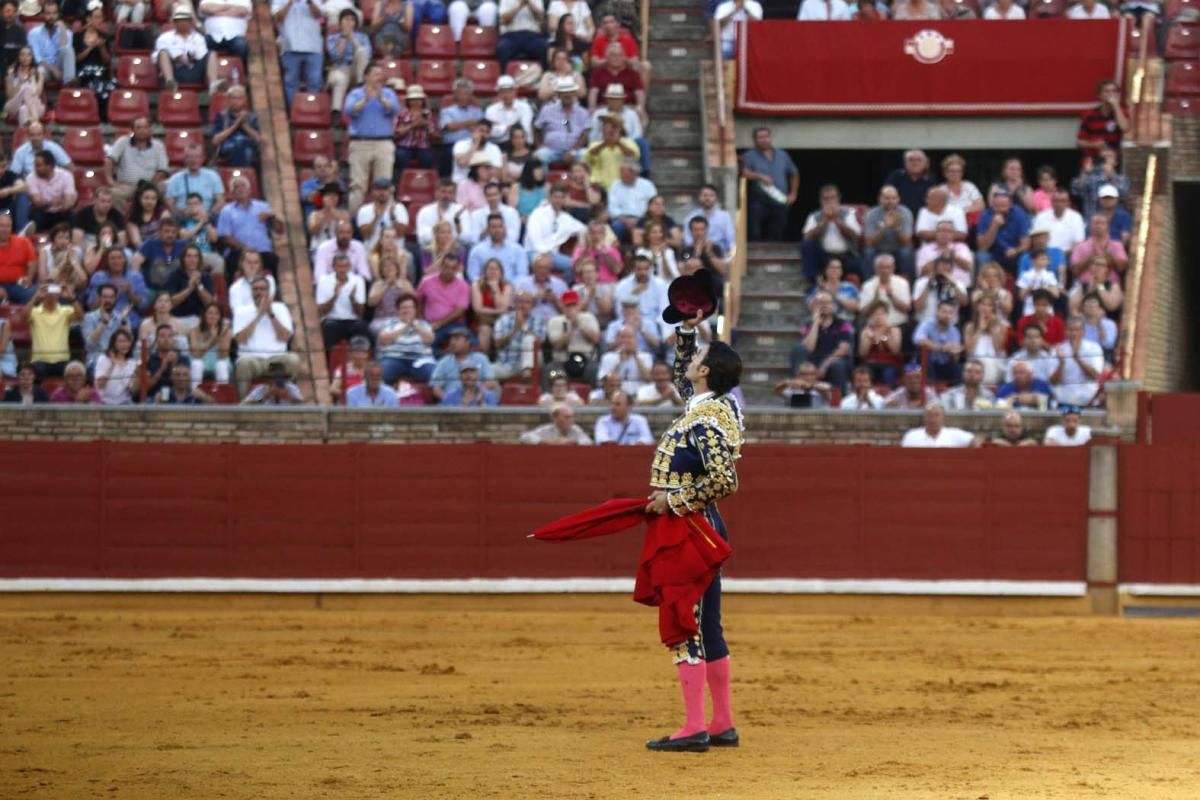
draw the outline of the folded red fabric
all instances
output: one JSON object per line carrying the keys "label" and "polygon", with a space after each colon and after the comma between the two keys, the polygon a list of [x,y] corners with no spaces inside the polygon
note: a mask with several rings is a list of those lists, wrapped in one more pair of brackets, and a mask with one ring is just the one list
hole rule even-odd
{"label": "folded red fabric", "polygon": [[658,607],[660,636],[665,646],[673,646],[699,634],[693,609],[733,549],[701,515],[647,514],[644,510],[647,500],[619,498],[554,521],[534,532],[534,538],[553,541],[585,539],[626,530],[641,522],[646,522],[646,531],[635,580],[634,601]]}

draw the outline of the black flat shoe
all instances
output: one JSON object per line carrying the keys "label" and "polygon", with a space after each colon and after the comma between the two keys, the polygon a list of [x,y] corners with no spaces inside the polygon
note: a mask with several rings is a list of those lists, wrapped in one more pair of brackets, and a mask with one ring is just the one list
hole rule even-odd
{"label": "black flat shoe", "polygon": [[713,747],[739,747],[739,738],[736,729],[732,727],[718,734],[710,734],[709,739],[709,744]]}
{"label": "black flat shoe", "polygon": [[668,752],[706,752],[710,745],[710,738],[707,731],[701,731],[690,736],[674,739],[666,737],[646,741],[646,748],[653,751]]}

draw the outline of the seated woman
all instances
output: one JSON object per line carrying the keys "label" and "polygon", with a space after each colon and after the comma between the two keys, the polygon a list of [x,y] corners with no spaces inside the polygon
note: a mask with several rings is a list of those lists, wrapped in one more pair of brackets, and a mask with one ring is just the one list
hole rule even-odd
{"label": "seated woman", "polygon": [[214,302],[207,304],[200,316],[200,323],[189,333],[189,350],[191,354],[192,386],[197,386],[205,379],[214,379],[219,383],[229,383],[230,375],[230,353],[232,337],[231,324],[229,320],[224,319],[219,304]]}
{"label": "seated woman", "polygon": [[41,120],[45,113],[43,80],[34,60],[32,51],[27,45],[18,50],[16,61],[9,68],[5,77],[6,101],[3,109],[6,116],[16,116],[21,127]]}
{"label": "seated woman", "polygon": [[458,256],[460,264],[466,264],[466,254],[465,250],[454,235],[454,230],[450,222],[444,220],[432,226],[433,236],[429,245],[422,253],[422,275],[430,274],[436,271],[443,257],[452,252]]}
{"label": "seated woman", "polygon": [[471,307],[474,319],[474,324],[481,351],[490,358],[491,356],[493,327],[497,319],[511,308],[513,297],[513,287],[505,278],[502,264],[498,259],[492,258],[487,261],[479,278],[471,286]]}
{"label": "seated woman", "polygon": [[400,298],[415,293],[414,287],[406,278],[406,271],[401,269],[399,260],[393,256],[386,254],[379,263],[378,277],[372,285],[367,298],[367,305],[374,310],[374,315],[369,325],[371,335],[376,336],[393,322],[397,315],[397,305]]}

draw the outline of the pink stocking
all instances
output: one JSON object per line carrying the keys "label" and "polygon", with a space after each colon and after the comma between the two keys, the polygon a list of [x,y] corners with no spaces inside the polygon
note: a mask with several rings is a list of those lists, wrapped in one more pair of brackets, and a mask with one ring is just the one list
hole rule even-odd
{"label": "pink stocking", "polygon": [[707,681],[711,695],[713,710],[713,717],[708,729],[711,734],[717,734],[722,733],[733,726],[731,702],[730,662],[728,657],[706,663],[706,671]]}
{"label": "pink stocking", "polygon": [[697,664],[681,663],[677,664],[685,711],[685,722],[683,727],[671,735],[671,739],[690,736],[705,730],[704,693],[706,666],[703,661]]}

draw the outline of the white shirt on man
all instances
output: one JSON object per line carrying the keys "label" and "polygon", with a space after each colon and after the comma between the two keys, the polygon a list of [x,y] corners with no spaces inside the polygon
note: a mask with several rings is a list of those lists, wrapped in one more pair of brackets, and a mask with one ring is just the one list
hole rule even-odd
{"label": "white shirt on man", "polygon": [[910,448],[962,448],[969,447],[974,439],[974,435],[965,430],[953,427],[943,426],[936,436],[931,436],[924,426],[909,430],[904,435],[901,442],[901,447]]}
{"label": "white shirt on man", "polygon": [[961,208],[948,202],[941,213],[935,213],[926,207],[922,207],[918,214],[915,227],[916,232],[935,232],[938,224],[944,221],[951,222],[956,232],[967,234],[967,223],[965,214]]}
{"label": "white shirt on man", "polygon": [[[313,279],[318,284],[323,277],[333,273],[332,264],[334,255],[341,250],[335,238],[322,244],[315,251],[313,262]],[[367,250],[363,243],[357,240],[351,240],[345,252],[349,258],[351,269],[351,273],[359,276],[365,280],[369,280],[373,278],[367,256]]]}
{"label": "white shirt on man", "polygon": [[1109,8],[1101,2],[1095,2],[1090,12],[1080,3],[1072,6],[1067,10],[1066,17],[1073,20],[1086,19],[1110,19],[1110,13]]}
{"label": "white shirt on man", "polygon": [[857,394],[851,393],[844,397],[841,401],[838,407],[842,410],[875,410],[883,408],[884,398],[871,388],[864,399],[860,399]]}
{"label": "white shirt on man", "polygon": [[648,375],[652,366],[652,360],[649,354],[640,352],[635,355],[637,363],[632,359],[626,360],[625,355],[618,351],[612,351],[603,355],[600,363],[597,376],[600,383],[612,372],[617,372],[622,382],[622,389],[633,397],[644,384],[641,378],[642,371],[638,367],[639,362],[644,368],[644,372]]}
{"label": "white shirt on man", "polygon": [[[263,315],[256,323],[248,340],[243,344],[239,344],[238,352],[240,356],[267,357],[284,353],[288,351],[288,341],[278,339],[271,317]],[[258,313],[258,308],[251,303],[235,307],[233,311],[232,331],[235,336],[248,326]],[[279,323],[288,331],[289,337],[294,331],[293,321],[286,305],[278,300],[271,303],[271,312]]]}
{"label": "white shirt on man", "polygon": [[[459,157],[464,155],[471,149],[473,142],[469,137],[454,143],[452,150],[454,162],[451,178],[457,184],[467,179],[470,166],[463,166],[458,163]],[[476,150],[476,154],[481,153],[488,158],[490,164],[497,169],[501,169],[504,164],[504,156],[499,147],[491,141],[486,141],[482,147]]]}
{"label": "white shirt on man", "polygon": [[[204,33],[215,41],[219,42],[246,36],[250,17],[253,12],[250,0],[201,0],[198,10],[203,18]],[[242,17],[220,14],[211,14],[206,11],[206,6],[236,6],[244,9],[247,13]]]}
{"label": "white shirt on man", "polygon": [[1044,437],[1044,443],[1062,446],[1082,446],[1089,442],[1092,434],[1089,426],[1081,425],[1077,426],[1074,437],[1068,436],[1064,426],[1060,424],[1056,424],[1047,428]]}
{"label": "white shirt on man", "polygon": [[[439,203],[435,201],[422,207],[418,212],[416,221],[418,242],[423,247],[428,246],[433,240],[433,228],[438,222],[447,221],[454,227],[456,218],[462,211],[461,220],[464,232],[468,221],[466,210],[456,202],[451,202],[446,209],[442,209]],[[459,231],[455,228],[456,237],[461,238]]]}
{"label": "white shirt on man", "polygon": [[651,433],[647,419],[642,415],[630,412],[624,421],[617,421],[611,413],[597,419],[594,429],[594,438],[595,444],[613,443],[621,445],[651,444],[655,441]]}
{"label": "white shirt on man", "polygon": [[526,223],[525,248],[539,254],[555,252],[572,237],[578,235],[586,230],[586,226],[564,210],[556,213],[550,203],[546,201],[533,210],[528,217]]}
{"label": "white shirt on man", "polygon": [[[821,241],[822,248],[828,253],[842,253],[853,249],[853,242],[847,240],[838,226],[830,222],[825,228]],[[844,207],[838,210],[844,224],[857,235],[861,235],[861,227],[858,222],[854,209]],[[820,209],[809,214],[804,225],[803,231],[804,235],[817,228],[822,222],[823,213]]]}
{"label": "white shirt on man", "polygon": [[1031,231],[1044,226],[1049,232],[1048,246],[1060,249],[1065,253],[1069,253],[1074,246],[1087,238],[1084,222],[1081,213],[1071,208],[1066,208],[1062,217],[1055,216],[1055,209],[1051,208],[1038,213],[1034,218],[1031,227]]}
{"label": "white shirt on man", "polygon": [[798,10],[797,20],[804,21],[847,21],[853,19],[853,11],[849,5],[842,0],[803,0]]}
{"label": "white shirt on man", "polygon": [[[253,305],[251,282],[240,276],[228,289],[228,299],[230,307],[235,309],[243,305]],[[276,297],[276,283],[274,277],[268,274],[260,275],[269,283],[269,296]]]}
{"label": "white shirt on man", "polygon": [[176,61],[186,55],[194,61],[201,61],[208,52],[207,44],[204,35],[194,29],[189,36],[183,37],[177,30],[173,29],[158,35],[152,57],[157,61],[159,54],[163,51],[167,52],[172,61]]}
{"label": "white shirt on man", "polygon": [[[1069,341],[1064,341],[1056,346],[1055,350],[1057,355],[1062,358],[1062,366],[1059,383],[1055,388],[1055,396],[1060,404],[1086,405],[1094,399],[1099,387],[1097,380],[1088,376],[1076,361],[1076,354]],[[1084,338],[1080,344],[1078,355],[1087,365],[1098,373],[1104,369],[1104,355],[1100,345]]]}
{"label": "white shirt on man", "polygon": [[337,274],[331,272],[321,277],[317,283],[315,296],[317,304],[323,304],[333,299],[333,306],[321,319],[326,320],[359,320],[359,315],[355,312],[354,303],[365,304],[366,298],[365,280],[354,273],[348,274],[346,283],[339,288],[337,282]]}
{"label": "white shirt on man", "polygon": [[532,127],[533,111],[527,100],[516,98],[511,106],[505,105],[503,101],[497,100],[486,107],[484,114],[485,119],[492,123],[492,141],[498,143],[508,142],[513,126],[518,125],[525,131],[528,141],[532,142],[534,138]]}
{"label": "white shirt on man", "polygon": [[494,213],[500,214],[505,224],[505,242],[519,246],[521,225],[519,212],[514,208],[504,203],[500,203],[499,208],[494,210],[487,206],[468,212],[468,217],[464,227],[463,243],[473,245],[487,238],[487,218]]}
{"label": "white shirt on man", "polygon": [[[372,249],[378,241],[383,229],[383,224],[377,224],[377,213],[375,203],[371,202],[360,207],[355,216],[355,226],[360,230],[372,225],[369,237],[363,243],[368,251]],[[408,212],[404,204],[390,201],[391,209],[385,209],[383,217],[393,225],[399,225],[407,228],[409,221]]]}

